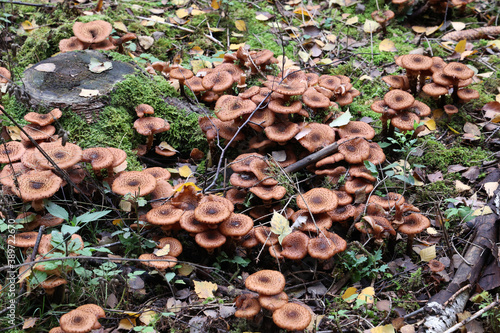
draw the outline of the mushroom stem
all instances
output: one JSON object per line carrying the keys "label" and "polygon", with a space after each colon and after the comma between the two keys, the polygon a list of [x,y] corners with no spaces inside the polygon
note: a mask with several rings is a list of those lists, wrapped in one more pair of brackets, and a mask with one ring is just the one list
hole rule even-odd
{"label": "mushroom stem", "polygon": [[458,96],[458,91],[459,89],[458,84],[458,80],[454,80],[453,85],[453,91],[452,93],[453,103],[456,104],[460,101],[460,98]]}
{"label": "mushroom stem", "polygon": [[407,69],[407,75],[410,87],[411,93],[414,95],[418,94],[417,93],[417,89],[418,73]]}
{"label": "mushroom stem", "polygon": [[33,200],[31,204],[32,208],[36,211],[41,211],[45,208],[44,207],[43,199],[39,199],[41,200]]}
{"label": "mushroom stem", "polygon": [[387,121],[388,123],[388,118],[385,112],[384,112],[381,117],[380,119],[382,123],[382,136],[386,137],[388,134],[388,126]]}
{"label": "mushroom stem", "polygon": [[415,235],[413,234],[409,234],[408,237],[406,250],[406,254],[409,256],[411,256],[412,251],[413,241]]}
{"label": "mushroom stem", "polygon": [[150,134],[149,136],[148,134],[148,137],[146,145],[146,151],[149,151],[151,148],[153,144],[154,138],[154,134]]}

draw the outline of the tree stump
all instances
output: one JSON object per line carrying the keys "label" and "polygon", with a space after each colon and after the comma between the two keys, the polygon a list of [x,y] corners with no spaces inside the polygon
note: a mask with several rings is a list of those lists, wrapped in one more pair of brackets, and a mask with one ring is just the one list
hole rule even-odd
{"label": "tree stump", "polygon": [[[63,53],[44,60],[27,69],[24,73],[23,83],[31,107],[62,108],[70,107],[76,113],[90,123],[99,115],[99,111],[106,105],[108,100],[107,96],[112,90],[115,84],[123,80],[125,75],[134,73],[137,67],[132,64],[111,60],[106,54],[95,51],[87,50]],[[111,62],[112,68],[104,70],[99,73],[91,71],[89,67],[91,60],[102,63]],[[98,92],[95,96],[91,91]]]}

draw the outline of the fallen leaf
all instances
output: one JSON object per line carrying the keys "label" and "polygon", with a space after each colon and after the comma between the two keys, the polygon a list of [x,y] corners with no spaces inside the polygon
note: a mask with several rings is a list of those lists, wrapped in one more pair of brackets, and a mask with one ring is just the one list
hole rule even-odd
{"label": "fallen leaf", "polygon": [[380,24],[374,21],[367,19],[364,24],[363,28],[364,32],[368,33],[372,33],[376,31],[380,26]]}
{"label": "fallen leaf", "polygon": [[[357,296],[357,290],[355,287],[350,287],[346,289],[346,291],[341,295],[342,299],[348,303],[350,303],[354,302]],[[356,296],[354,296],[355,294]]]}
{"label": "fallen leaf", "polygon": [[164,141],[162,141],[158,146],[158,148],[162,150],[166,150],[174,152],[178,152],[178,150],[177,150],[166,142]]}
{"label": "fallen leaf", "polygon": [[471,189],[471,187],[463,183],[459,180],[455,180],[455,188],[458,192],[462,192],[467,191]]}
{"label": "fallen leaf", "polygon": [[438,235],[438,233],[436,229],[432,227],[430,227],[426,229],[426,231],[429,235],[433,236]]}
{"label": "fallen leaf", "polygon": [[247,31],[247,28],[245,22],[242,20],[236,20],[235,23],[236,28],[240,31]]}
{"label": "fallen leaf", "polygon": [[473,182],[478,178],[480,171],[478,166],[471,166],[467,171],[462,174],[462,176],[472,182]]}
{"label": "fallen leaf", "polygon": [[94,73],[101,73],[105,71],[113,68],[112,64],[113,63],[109,61],[105,62],[101,62],[95,58],[91,58],[90,61],[89,67],[89,71],[93,72]]}
{"label": "fallen leaf", "polygon": [[86,97],[91,97],[95,96],[100,95],[99,91],[97,90],[86,89],[82,89],[79,95],[79,96]]}
{"label": "fallen leaf", "polygon": [[388,300],[378,300],[376,304],[376,308],[380,311],[385,311],[387,312],[391,311],[391,302]]}
{"label": "fallen leaf", "polygon": [[40,28],[39,27],[34,20],[32,22],[28,21],[25,21],[21,23],[22,30],[23,28],[25,32],[30,33],[34,30],[38,28]]}
{"label": "fallen leaf", "polygon": [[34,69],[41,72],[54,72],[55,68],[56,70],[56,65],[53,63],[42,63],[44,64],[37,65]]}
{"label": "fallen leaf", "polygon": [[428,180],[432,183],[434,182],[444,180],[443,175],[441,171],[437,171],[437,172],[430,174],[427,175]]}
{"label": "fallen leaf", "polygon": [[298,54],[299,56],[303,62],[307,62],[309,59],[310,55],[307,53],[303,51],[299,51]]}
{"label": "fallen leaf", "polygon": [[166,244],[164,247],[155,252],[155,255],[159,257],[168,255],[170,252],[170,244]]}
{"label": "fallen leaf", "polygon": [[308,11],[302,7],[300,7],[296,9],[292,12],[295,14],[299,16],[305,16],[310,17],[310,15]]}
{"label": "fallen leaf", "polygon": [[466,26],[465,23],[461,22],[451,22],[452,27],[457,31],[463,30],[465,27]]}
{"label": "fallen leaf", "polygon": [[282,243],[283,238],[290,234],[292,230],[289,225],[289,222],[287,218],[275,211],[270,222],[271,226],[271,230],[274,234],[278,235],[278,239],[280,244]]}
{"label": "fallen leaf", "polygon": [[113,23],[113,27],[117,30],[123,32],[128,32],[128,30],[124,23],[120,21],[118,21]]}
{"label": "fallen leaf", "polygon": [[475,216],[479,216],[488,215],[493,213],[492,209],[487,205],[484,206],[484,207],[477,209],[470,215]]}
{"label": "fallen leaf", "polygon": [[347,19],[345,23],[348,25],[352,25],[356,24],[359,20],[358,16],[354,16]]}
{"label": "fallen leaf", "polygon": [[121,200],[119,204],[120,209],[125,212],[130,212],[132,209],[132,205],[129,201],[125,200]]}
{"label": "fallen leaf", "polygon": [[374,333],[396,333],[392,324],[386,324],[388,325],[374,327],[367,332]]}
{"label": "fallen leaf", "polygon": [[234,50],[233,51],[237,50],[241,47],[245,47],[245,43],[242,43],[238,44],[231,44],[230,46],[230,50]]}
{"label": "fallen leaf", "polygon": [[465,39],[463,39],[456,44],[455,48],[455,52],[460,53],[460,54],[464,52],[466,50],[466,46],[467,40]]}
{"label": "fallen leaf", "polygon": [[132,331],[133,329],[136,325],[136,318],[130,317],[122,319],[121,319],[119,323],[118,329],[124,329],[122,330]]}
{"label": "fallen leaf", "polygon": [[434,131],[436,128],[436,123],[434,119],[433,118],[429,118],[431,119],[427,120],[424,124],[429,130]]}
{"label": "fallen leaf", "polygon": [[436,249],[435,245],[433,245],[420,250],[419,254],[422,261],[428,262],[433,259],[436,258]]}
{"label": "fallen leaf", "polygon": [[220,3],[221,5],[222,0],[212,0],[211,2],[211,6],[212,8],[217,10],[218,9],[220,8]]}
{"label": "fallen leaf", "polygon": [[435,32],[436,31],[441,27],[439,26],[426,27],[420,26],[412,26],[412,30],[418,33],[424,33],[428,36]]}
{"label": "fallen leaf", "polygon": [[465,167],[459,164],[454,164],[456,165],[449,165],[447,169],[447,172],[450,173],[455,172],[459,172],[467,169],[467,167]]}
{"label": "fallen leaf", "polygon": [[146,50],[150,49],[154,43],[154,38],[150,36],[139,36],[138,39],[140,45]]}
{"label": "fallen leaf", "polygon": [[412,325],[409,324],[405,325],[400,328],[400,332],[403,333],[415,333],[415,327]]}
{"label": "fallen leaf", "polygon": [[209,298],[213,298],[214,296],[213,292],[217,290],[218,286],[215,283],[207,281],[194,281],[195,291],[197,294],[199,298],[204,299]]}
{"label": "fallen leaf", "polygon": [[25,319],[23,323],[22,329],[25,330],[34,327],[35,324],[38,318],[34,317],[30,317],[26,319]]}
{"label": "fallen leaf", "polygon": [[179,168],[179,174],[180,176],[185,178],[189,177],[192,173],[192,172],[189,166],[187,165],[185,165]]}
{"label": "fallen leaf", "polygon": [[279,151],[272,151],[272,155],[273,159],[277,161],[278,162],[283,162],[285,161],[287,157],[286,152],[285,150],[281,150]]}
{"label": "fallen leaf", "polygon": [[139,317],[139,319],[143,324],[148,325],[155,320],[157,316],[155,311],[151,310],[146,310],[146,311],[142,313]]}
{"label": "fallen leaf", "polygon": [[274,17],[275,16],[267,12],[256,12],[256,16],[255,18],[260,21],[266,21]]}
{"label": "fallen leaf", "polygon": [[177,17],[182,18],[189,16],[189,12],[188,10],[184,8],[179,8],[181,9],[176,10],[175,13]]}
{"label": "fallen leaf", "polygon": [[375,295],[375,291],[373,287],[366,287],[368,288],[364,288],[356,298],[364,301],[369,304],[373,304],[374,303],[374,299],[373,296]]}
{"label": "fallen leaf", "polygon": [[20,134],[21,132],[20,128],[16,126],[6,126],[6,129],[11,139],[12,140],[17,141],[21,141],[22,139]]}
{"label": "fallen leaf", "polygon": [[488,182],[484,184],[484,188],[489,198],[493,196],[496,189],[498,188],[499,184],[498,182]]}
{"label": "fallen leaf", "polygon": [[182,191],[184,187],[192,186],[197,191],[201,191],[202,189],[198,187],[192,182],[186,182],[188,183],[184,183],[176,189],[175,188],[174,192],[180,192]]}
{"label": "fallen leaf", "polygon": [[188,276],[194,271],[194,267],[188,264],[184,264],[186,263],[182,264],[181,263],[181,267],[177,269],[177,273],[180,275],[184,276]]}
{"label": "fallen leaf", "polygon": [[395,46],[394,42],[389,39],[383,39],[379,45],[379,50],[381,51],[392,52],[396,52],[397,50]]}
{"label": "fallen leaf", "polygon": [[303,127],[301,131],[295,135],[295,139],[298,140],[299,140],[304,137],[311,132],[311,129],[306,125],[307,126]]}
{"label": "fallen leaf", "polygon": [[339,127],[347,125],[350,121],[351,117],[349,110],[343,113],[343,114],[332,121],[329,125],[331,127]]}

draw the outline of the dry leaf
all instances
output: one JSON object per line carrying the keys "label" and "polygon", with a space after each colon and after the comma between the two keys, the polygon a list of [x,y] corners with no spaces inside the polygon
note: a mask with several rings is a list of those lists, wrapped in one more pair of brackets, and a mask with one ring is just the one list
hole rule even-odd
{"label": "dry leaf", "polygon": [[178,150],[177,150],[167,143],[168,142],[162,141],[158,146],[158,148],[162,150],[166,150],[174,152],[178,152]]}
{"label": "dry leaf", "polygon": [[292,12],[295,14],[301,17],[304,16],[310,17],[310,15],[308,11],[302,7],[300,7],[296,9]]}
{"label": "dry leaf", "polygon": [[498,182],[488,182],[484,184],[484,188],[489,198],[493,196],[496,189],[498,188],[499,184]]}
{"label": "dry leaf", "polygon": [[465,39],[463,39],[456,44],[455,48],[455,52],[460,53],[460,54],[464,52],[466,50],[466,46],[467,40]]}
{"label": "dry leaf", "polygon": [[479,216],[488,215],[493,213],[492,209],[488,206],[487,205],[483,207],[475,210],[471,215],[474,216]]}
{"label": "dry leaf", "polygon": [[39,65],[33,68],[36,70],[42,72],[54,72],[55,68],[56,70],[56,65],[53,63],[44,63]]}
{"label": "dry leaf", "polygon": [[182,276],[188,276],[194,271],[194,267],[188,264],[181,264],[181,267],[177,269],[177,273]]}
{"label": "dry leaf", "polygon": [[433,118],[429,118],[431,119],[427,120],[424,124],[429,130],[434,131],[436,128],[436,123],[434,119]]}
{"label": "dry leaf", "polygon": [[216,283],[205,281],[194,281],[195,291],[197,294],[199,298],[204,299],[208,298],[212,298],[214,297],[213,292],[217,290],[218,287]]}
{"label": "dry leaf", "polygon": [[240,31],[247,31],[247,28],[245,22],[242,20],[236,20],[235,23],[236,28]]}
{"label": "dry leaf", "polygon": [[119,204],[120,209],[125,212],[130,212],[132,209],[132,205],[129,201],[125,200],[121,200]]}
{"label": "dry leaf", "polygon": [[140,45],[146,50],[148,50],[154,43],[154,38],[150,36],[139,36],[138,39]]}
{"label": "dry leaf", "polygon": [[359,20],[358,16],[354,16],[347,19],[345,23],[348,25],[352,25],[356,24]]}
{"label": "dry leaf", "polygon": [[245,47],[245,43],[242,43],[238,44],[231,44],[230,46],[230,50],[234,50],[233,51],[237,50],[241,47]]}
{"label": "dry leaf", "polygon": [[36,317],[30,317],[26,319],[25,319],[23,323],[22,329],[25,330],[34,327],[35,324],[38,318]]}
{"label": "dry leaf", "polygon": [[396,52],[397,50],[395,46],[394,42],[389,39],[384,39],[379,45],[379,50],[381,51],[392,52]]}
{"label": "dry leaf", "polygon": [[97,90],[86,89],[82,89],[79,95],[79,96],[86,97],[91,97],[95,96],[100,95],[99,91]]}
{"label": "dry leaf", "polygon": [[118,329],[122,329],[128,331],[132,331],[133,329],[136,325],[136,318],[130,317],[129,318],[125,318],[120,320],[119,324]]}
{"label": "dry leaf", "polygon": [[290,234],[292,230],[289,225],[289,222],[287,218],[275,211],[270,222],[271,226],[271,227],[270,231],[279,236],[278,237],[278,238],[280,245],[283,239],[283,238]]}
{"label": "dry leaf", "polygon": [[189,177],[192,173],[192,172],[189,166],[188,165],[184,165],[177,170],[179,170],[179,174],[180,176],[185,178]]}
{"label": "dry leaf", "polygon": [[159,257],[168,255],[170,251],[170,244],[166,244],[163,248],[155,252],[155,255]]}
{"label": "dry leaf", "polygon": [[420,26],[412,26],[412,30],[418,33],[424,33],[428,36],[435,32],[436,31],[441,27],[439,26],[426,27]]}
{"label": "dry leaf", "polygon": [[187,9],[183,8],[176,10],[175,14],[176,14],[177,17],[182,18],[189,16],[189,11]]}
{"label": "dry leaf", "polygon": [[146,311],[142,313],[139,317],[139,319],[143,324],[148,325],[154,320],[156,319],[156,312],[152,310],[146,310]]}
{"label": "dry leaf", "polygon": [[374,303],[374,299],[373,296],[375,295],[375,291],[373,287],[366,287],[368,288],[364,288],[356,298],[364,301],[369,304],[373,304]]}
{"label": "dry leaf", "polygon": [[376,31],[380,26],[380,24],[374,21],[367,19],[364,24],[363,28],[364,32],[368,33],[372,33]]}
{"label": "dry leaf", "polygon": [[430,227],[426,229],[426,231],[429,235],[433,236],[438,235],[438,233],[436,229],[432,227]]}
{"label": "dry leaf", "polygon": [[20,135],[21,132],[19,127],[15,126],[6,126],[7,131],[11,139],[12,140],[17,141],[21,141],[22,139]]}
{"label": "dry leaf", "polygon": [[452,27],[457,31],[463,30],[465,27],[466,26],[465,23],[461,22],[451,22]]}
{"label": "dry leaf", "polygon": [[272,151],[272,155],[273,159],[277,161],[278,162],[283,162],[285,161],[287,157],[286,152],[285,150],[281,150],[279,151]]}
{"label": "dry leaf", "polygon": [[256,16],[255,18],[260,21],[266,21],[275,16],[267,12],[256,12]]}
{"label": "dry leaf", "polygon": [[463,183],[459,180],[455,180],[455,187],[458,192],[462,192],[467,191],[471,189],[471,187]]}
{"label": "dry leaf", "polygon": [[350,287],[341,295],[342,299],[348,303],[351,303],[355,301],[356,297],[353,297],[353,295],[356,295],[357,297],[357,289],[354,287]]}
{"label": "dry leaf", "polygon": [[403,333],[415,333],[415,329],[413,325],[407,324],[400,328],[400,332]]}
{"label": "dry leaf", "polygon": [[436,258],[436,249],[435,245],[433,245],[420,250],[419,254],[420,256],[422,261],[428,262],[433,259]]}
{"label": "dry leaf", "polygon": [[220,8],[220,3],[221,5],[222,0],[212,0],[211,3],[211,7],[216,10]]}
{"label": "dry leaf", "polygon": [[196,186],[195,183],[191,182],[186,182],[188,183],[184,183],[176,189],[175,188],[174,192],[180,192],[182,191],[184,187],[191,186],[197,191],[201,191],[202,189]]}
{"label": "dry leaf", "polygon": [[128,32],[128,30],[124,23],[120,21],[118,21],[113,23],[113,27],[117,30],[123,32]]}
{"label": "dry leaf", "polygon": [[303,62],[307,62],[309,59],[310,55],[307,53],[303,51],[299,51],[298,54],[299,56]]}

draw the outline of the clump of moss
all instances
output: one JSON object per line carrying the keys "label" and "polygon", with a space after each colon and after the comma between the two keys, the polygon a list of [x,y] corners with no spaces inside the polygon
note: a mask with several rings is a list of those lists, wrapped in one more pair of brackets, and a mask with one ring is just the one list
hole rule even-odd
{"label": "clump of moss", "polygon": [[438,141],[428,140],[425,147],[425,153],[421,156],[415,158],[415,163],[425,165],[430,170],[437,170],[446,171],[449,165],[458,164],[468,167],[478,165],[483,161],[487,159],[490,154],[489,152],[484,150],[479,147],[475,148],[458,146],[454,147],[447,147]]}
{"label": "clump of moss", "polygon": [[418,194],[418,202],[430,202],[435,200],[438,198],[453,198],[457,196],[458,192],[455,187],[451,181],[444,180],[442,181],[438,181],[419,187],[420,186],[414,187]]}

